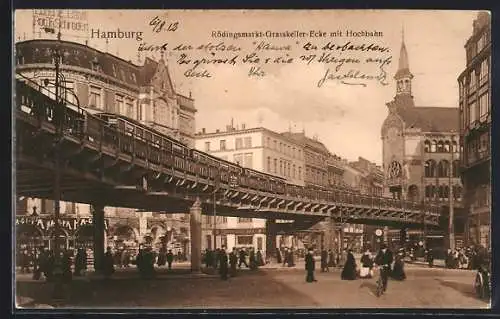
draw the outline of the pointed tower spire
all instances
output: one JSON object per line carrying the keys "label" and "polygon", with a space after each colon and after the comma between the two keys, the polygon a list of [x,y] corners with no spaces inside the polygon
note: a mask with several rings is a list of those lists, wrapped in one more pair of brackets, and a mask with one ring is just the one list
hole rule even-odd
{"label": "pointed tower spire", "polygon": [[400,95],[403,94],[411,96],[411,81],[413,77],[412,73],[410,72],[409,63],[408,53],[406,48],[404,34],[404,26],[402,26],[402,30],[401,35],[402,39],[398,64],[398,69],[394,77],[396,81],[397,86],[397,90],[396,95]]}

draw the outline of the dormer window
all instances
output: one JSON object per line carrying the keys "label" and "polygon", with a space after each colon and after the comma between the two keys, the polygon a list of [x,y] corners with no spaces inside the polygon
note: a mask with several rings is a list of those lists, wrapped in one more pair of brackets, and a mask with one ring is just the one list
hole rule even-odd
{"label": "dormer window", "polygon": [[97,58],[98,57],[94,57],[91,62],[91,69],[94,71],[99,72],[100,70],[100,64]]}

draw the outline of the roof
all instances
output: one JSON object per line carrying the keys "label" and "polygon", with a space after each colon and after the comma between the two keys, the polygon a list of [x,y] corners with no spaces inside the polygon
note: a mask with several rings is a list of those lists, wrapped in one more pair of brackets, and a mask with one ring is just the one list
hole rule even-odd
{"label": "roof", "polygon": [[311,147],[322,153],[326,154],[330,154],[329,150],[327,149],[323,143],[314,139],[308,137],[303,133],[298,133],[284,132],[280,134],[283,135],[293,139],[294,140]]}
{"label": "roof", "polygon": [[449,107],[422,107],[416,106],[414,107],[399,108],[397,113],[405,123],[407,128],[419,128],[424,132],[440,132],[459,131],[459,108]]}
{"label": "roof", "polygon": [[52,52],[58,45],[63,56],[64,65],[68,65],[90,69],[92,69],[92,64],[97,63],[104,74],[133,86],[139,86],[139,75],[141,67],[114,55],[100,51],[94,48],[79,43],[67,41],[60,41],[48,39],[41,39],[39,40],[29,40],[16,43],[16,52],[18,56],[23,56],[24,64],[52,64]]}

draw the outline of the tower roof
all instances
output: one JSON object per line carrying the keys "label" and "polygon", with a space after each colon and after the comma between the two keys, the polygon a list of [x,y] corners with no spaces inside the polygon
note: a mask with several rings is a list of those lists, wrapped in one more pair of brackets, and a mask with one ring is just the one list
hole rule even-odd
{"label": "tower roof", "polygon": [[395,78],[408,77],[413,77],[409,69],[409,60],[407,51],[404,40],[404,30],[402,30],[402,40],[399,59],[398,68],[397,72],[396,73]]}

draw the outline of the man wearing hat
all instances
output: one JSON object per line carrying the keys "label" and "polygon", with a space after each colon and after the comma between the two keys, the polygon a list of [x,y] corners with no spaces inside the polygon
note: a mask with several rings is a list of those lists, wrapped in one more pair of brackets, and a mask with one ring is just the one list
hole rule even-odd
{"label": "man wearing hat", "polygon": [[315,264],[315,260],[313,255],[313,251],[312,248],[309,248],[308,252],[305,258],[305,268],[307,273],[306,278],[306,282],[315,282],[317,281],[314,277]]}
{"label": "man wearing hat", "polygon": [[391,272],[391,265],[393,261],[393,256],[392,252],[388,249],[385,243],[382,243],[380,248],[381,248],[377,255],[375,259],[375,263],[381,268],[380,271],[381,276],[383,285],[383,291],[385,292],[387,288],[388,277]]}

